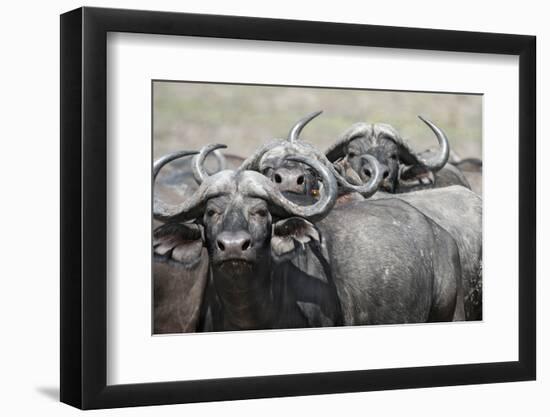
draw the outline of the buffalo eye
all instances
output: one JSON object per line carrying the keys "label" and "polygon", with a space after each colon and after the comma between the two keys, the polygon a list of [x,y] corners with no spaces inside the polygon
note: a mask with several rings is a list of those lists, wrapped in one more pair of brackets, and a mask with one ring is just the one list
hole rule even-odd
{"label": "buffalo eye", "polygon": [[261,217],[266,217],[268,213],[266,209],[260,209],[255,211],[251,214]]}
{"label": "buffalo eye", "polygon": [[349,158],[353,158],[353,157],[357,156],[356,153],[352,152],[349,152],[348,155]]}
{"label": "buffalo eye", "polygon": [[207,216],[211,217],[217,214],[216,210],[212,209],[208,209],[210,210],[207,210]]}
{"label": "buffalo eye", "polygon": [[391,154],[390,157],[392,160],[396,160],[397,158],[397,154]]}

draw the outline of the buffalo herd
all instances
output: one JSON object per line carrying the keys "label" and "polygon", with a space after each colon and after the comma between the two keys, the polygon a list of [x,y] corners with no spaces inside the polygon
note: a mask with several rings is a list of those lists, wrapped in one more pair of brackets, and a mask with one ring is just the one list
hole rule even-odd
{"label": "buffalo herd", "polygon": [[322,112],[315,112],[298,121],[285,139],[274,139],[260,146],[246,158],[220,152],[226,145],[210,143],[199,150],[181,150],[164,156],[154,162],[153,247],[154,333],[169,333],[386,324],[482,320],[482,205],[480,180],[471,185],[469,179],[481,176],[482,163],[478,158],[460,159],[451,149],[445,132],[429,120],[419,117],[438,142],[436,149],[418,152],[391,125],[360,123],[353,124],[324,151],[300,138],[303,128]]}

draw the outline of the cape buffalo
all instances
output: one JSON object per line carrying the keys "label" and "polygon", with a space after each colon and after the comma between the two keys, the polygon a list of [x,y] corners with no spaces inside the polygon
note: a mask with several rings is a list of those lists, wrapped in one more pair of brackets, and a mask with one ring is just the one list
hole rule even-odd
{"label": "cape buffalo", "polygon": [[445,188],[431,189],[399,194],[393,194],[381,192],[375,194],[374,199],[399,199],[412,205],[448,232],[454,239],[458,246],[462,271],[462,283],[464,294],[465,316],[467,320],[482,320],[482,278],[481,274],[482,266],[482,200],[476,193],[461,186],[451,186]]}
{"label": "cape buffalo", "polygon": [[[155,184],[155,192],[163,201],[175,202],[185,198],[190,193],[191,193],[199,187],[194,178],[192,168],[192,160],[191,156],[198,154],[198,151],[180,151],[163,156],[170,157],[173,162],[165,168],[158,174]],[[227,169],[236,169],[242,164],[244,158],[227,153],[223,154],[218,150],[211,153],[212,157],[205,161],[205,170],[210,174]]]}
{"label": "cape buffalo", "polygon": [[[320,115],[323,111],[317,111],[306,116],[298,121],[291,129],[286,140],[273,140],[265,144],[243,162],[241,169],[258,171],[270,179],[280,191],[295,195],[309,195],[314,197],[318,194],[321,183],[311,168],[304,164],[290,160],[286,156],[301,155],[316,159],[326,167],[336,179],[339,193],[356,192],[366,197],[375,193],[378,189],[381,178],[373,177],[371,181],[349,181],[347,177],[341,174],[326,157],[326,156],[313,145],[300,139],[300,135],[304,127],[316,117]],[[367,154],[366,159],[375,159]]]}
{"label": "cape buffalo", "polygon": [[[299,327],[340,323],[346,325],[464,320],[460,263],[457,245],[448,233],[409,204],[400,200],[362,201],[333,209],[337,194],[336,180],[327,167],[315,159],[304,156],[288,156],[289,160],[308,165],[321,180],[320,195],[312,205],[301,206],[287,199],[269,179],[257,172],[248,170],[222,171],[210,176],[201,167],[204,156],[221,145],[212,145],[203,149],[195,160],[194,171],[201,184],[196,192],[179,205],[171,205],[157,199],[153,202],[155,219],[169,223],[156,230],[154,243],[155,265],[176,263],[186,266],[196,265],[208,256],[209,272],[198,325],[198,330],[222,330]],[[326,285],[295,267],[292,261],[307,247],[317,254],[324,253],[319,262],[328,277]],[[302,301],[315,307],[309,311],[298,304]]]}
{"label": "cape buffalo", "polygon": [[393,193],[399,193],[428,188],[445,187],[451,185],[460,185],[470,188],[465,176],[455,167],[447,163],[450,150],[448,140],[444,132],[433,123],[419,116],[422,121],[433,131],[441,148],[435,152],[416,153],[392,126],[379,123],[375,124],[359,123],[353,125],[343,133],[339,140],[326,151],[327,158],[332,162],[336,163],[341,161],[348,164],[364,182],[371,177],[372,164],[362,157],[366,155],[374,156],[381,166],[383,178],[381,189]]}
{"label": "cape buffalo", "polygon": [[[198,185],[194,177],[192,167],[192,160],[191,156],[198,154],[198,151],[189,151],[185,150],[166,155],[162,158],[168,157],[173,162],[160,172],[156,177],[154,193],[162,200],[173,203],[180,201],[197,189]],[[234,169],[239,167],[245,159],[234,154],[221,153],[218,149],[211,154],[212,157],[205,161],[205,170],[210,174],[226,169]],[[159,221],[154,221],[155,227],[160,225]]]}
{"label": "cape buffalo", "polygon": [[[394,194],[383,191],[379,191],[370,197],[370,201],[381,199],[400,199],[410,204],[451,234],[456,242],[459,250],[462,271],[466,320],[482,320],[482,279],[481,275],[482,265],[482,201],[480,196],[471,190],[457,185],[442,188],[430,189]],[[353,202],[366,200],[359,193],[349,192],[338,196],[336,208]],[[376,161],[370,161],[375,176],[379,176],[380,169]],[[302,204],[307,204],[311,202],[311,197],[302,199]],[[355,175],[353,170],[346,170],[346,175],[351,176]]]}

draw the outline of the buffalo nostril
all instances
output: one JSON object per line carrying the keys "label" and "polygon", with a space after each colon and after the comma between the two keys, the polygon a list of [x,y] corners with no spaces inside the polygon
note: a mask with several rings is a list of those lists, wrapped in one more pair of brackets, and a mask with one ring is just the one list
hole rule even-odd
{"label": "buffalo nostril", "polygon": [[282,182],[282,178],[281,177],[279,174],[275,174],[274,178],[276,183],[280,183]]}
{"label": "buffalo nostril", "polygon": [[218,248],[222,251],[226,250],[225,249],[225,246],[219,239],[217,242]]}
{"label": "buffalo nostril", "polygon": [[249,248],[251,243],[250,240],[246,240],[242,245],[241,248],[244,252],[245,251]]}
{"label": "buffalo nostril", "polygon": [[304,177],[305,176],[301,175],[297,178],[297,183],[298,185],[302,185],[304,182]]}
{"label": "buffalo nostril", "polygon": [[389,176],[389,171],[385,170],[387,171],[384,171],[383,176],[384,180],[385,179]]}

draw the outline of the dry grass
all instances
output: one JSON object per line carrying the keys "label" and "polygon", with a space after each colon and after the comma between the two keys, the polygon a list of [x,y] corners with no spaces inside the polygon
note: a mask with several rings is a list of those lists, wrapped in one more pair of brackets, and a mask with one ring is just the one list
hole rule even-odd
{"label": "dry grass", "polygon": [[416,116],[422,115],[430,119],[447,133],[453,149],[461,156],[481,157],[482,115],[482,97],[473,95],[380,91],[258,86],[172,82],[154,82],[154,153],[156,158],[168,152],[181,149],[197,149],[207,143],[226,143],[229,147],[228,152],[243,156],[249,155],[258,145],[272,138],[284,138],[293,123],[305,115],[317,110],[324,110],[323,114],[304,129],[302,138],[316,144],[323,150],[336,140],[339,135],[352,124],[358,122],[384,122],[392,125],[420,151],[438,144],[429,130]]}

